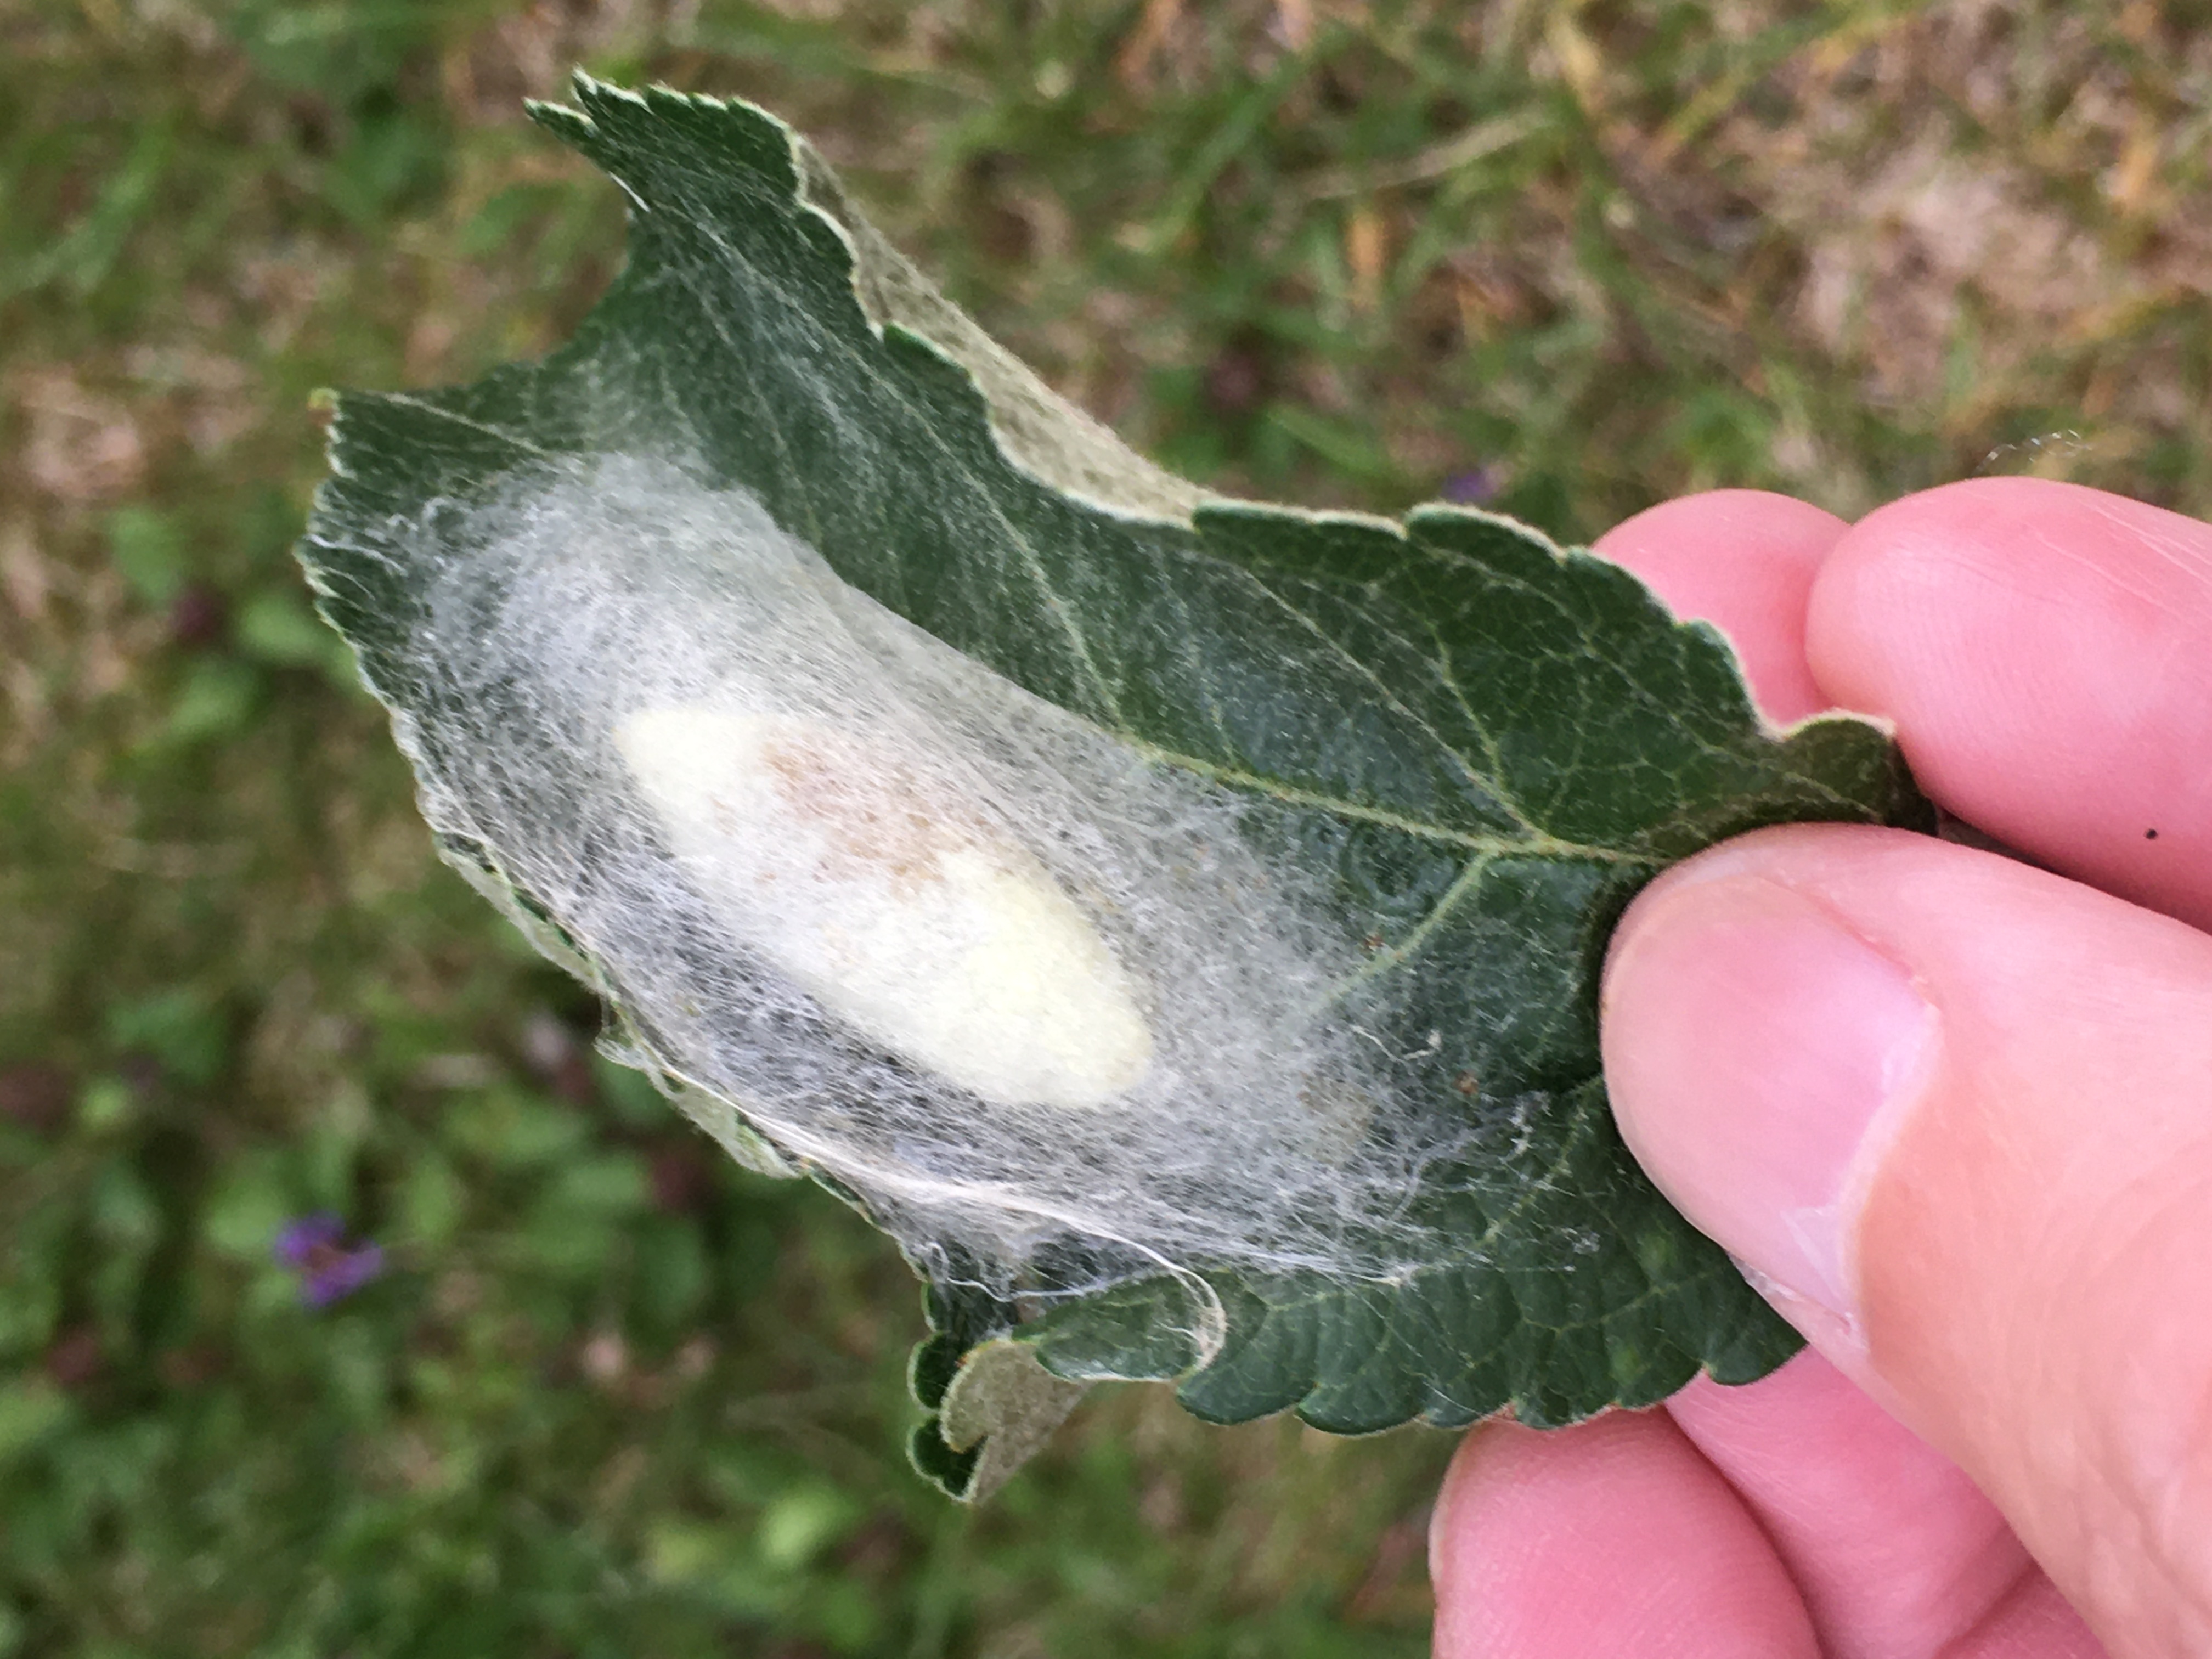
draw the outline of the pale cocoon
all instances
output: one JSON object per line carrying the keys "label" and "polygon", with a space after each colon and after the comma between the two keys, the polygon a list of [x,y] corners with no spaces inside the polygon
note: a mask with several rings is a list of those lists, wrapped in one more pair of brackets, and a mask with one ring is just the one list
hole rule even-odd
{"label": "pale cocoon", "polygon": [[1411,1194],[1468,1132],[1404,1086],[1426,1061],[1389,1037],[1409,975],[1371,980],[1365,922],[1336,903],[1339,865],[1356,851],[1294,802],[1233,788],[1032,694],[852,586],[744,489],[709,488],[669,462],[614,457],[536,470],[490,501],[438,505],[408,532],[418,589],[400,658],[410,702],[395,726],[417,770],[425,815],[450,852],[618,1010],[623,1045],[709,1126],[734,1111],[787,1162],[820,1174],[862,1205],[933,1278],[970,1278],[1005,1292],[1063,1294],[1135,1275],[1228,1260],[1274,1273],[1383,1273],[1434,1252]]}
{"label": "pale cocoon", "polygon": [[660,820],[679,866],[738,937],[869,1040],[988,1100],[1010,1106],[1096,1107],[1123,1093],[1145,1077],[1152,1040],[1128,978],[1095,930],[1036,860],[943,779],[926,775],[887,744],[805,717],[739,713],[691,704],[634,713],[617,730],[617,745]]}

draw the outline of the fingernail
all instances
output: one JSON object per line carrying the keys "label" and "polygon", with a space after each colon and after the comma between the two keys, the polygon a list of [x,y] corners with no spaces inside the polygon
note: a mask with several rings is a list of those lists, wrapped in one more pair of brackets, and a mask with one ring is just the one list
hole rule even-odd
{"label": "fingernail", "polygon": [[1901,1111],[1921,1090],[1937,1033],[1937,1015],[1899,965],[1850,933],[1820,905],[1764,877],[1718,875],[1659,890],[1625,922],[1605,980],[1603,1047],[1609,1094],[1629,1146],[1669,1199],[1755,1276],[1849,1320],[1856,1309],[1853,1235],[1869,1180]]}

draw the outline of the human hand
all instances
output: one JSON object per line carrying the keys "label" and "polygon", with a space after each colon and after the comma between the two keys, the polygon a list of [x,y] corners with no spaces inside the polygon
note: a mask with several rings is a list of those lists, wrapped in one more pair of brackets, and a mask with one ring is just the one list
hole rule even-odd
{"label": "human hand", "polygon": [[1924,788],[1948,809],[2047,868],[1904,832],[1820,825],[1761,831],[1686,860],[1638,898],[1615,935],[1604,989],[1604,1056],[1616,1113],[1631,1147],[1667,1194],[1740,1261],[1815,1350],[1743,1389],[1698,1382],[1662,1408],[1544,1433],[1494,1423],[1468,1436],[1448,1478],[1431,1536],[1439,1658],[2076,1659],[2212,1654],[2212,526],[2079,487],[2009,477],[1963,483],[1894,502],[1853,526],[1782,496],[1732,491],[1674,501],[1617,527],[1598,547],[1644,576],[1680,614],[1710,617],[1737,641],[1763,708],[1785,722],[1834,704],[1889,718]]}

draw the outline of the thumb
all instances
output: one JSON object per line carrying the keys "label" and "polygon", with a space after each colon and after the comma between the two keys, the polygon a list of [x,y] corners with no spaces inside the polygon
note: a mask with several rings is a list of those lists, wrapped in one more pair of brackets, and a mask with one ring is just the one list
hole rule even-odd
{"label": "thumb", "polygon": [[1994,855],[1900,833],[1826,826],[1764,831],[1687,861],[1638,897],[1617,933],[1604,988],[1606,1073],[1625,1138],[1656,1182],[1833,1360],[1976,1478],[2116,1656],[2212,1653],[2212,936],[2123,901]]}

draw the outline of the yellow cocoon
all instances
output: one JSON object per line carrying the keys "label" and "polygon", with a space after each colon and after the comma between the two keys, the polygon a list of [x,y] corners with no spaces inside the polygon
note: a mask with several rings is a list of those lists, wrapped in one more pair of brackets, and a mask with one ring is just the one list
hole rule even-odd
{"label": "yellow cocoon", "polygon": [[927,773],[888,743],[798,715],[749,714],[693,704],[645,709],[619,722],[616,743],[687,877],[738,937],[869,1041],[996,1104],[1078,1109],[1102,1105],[1138,1085],[1152,1064],[1153,1042],[1128,975],[1042,865],[945,781]]}

